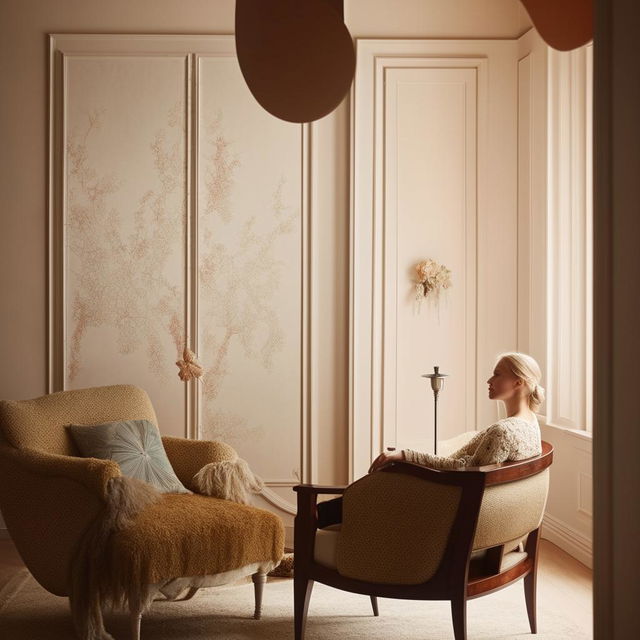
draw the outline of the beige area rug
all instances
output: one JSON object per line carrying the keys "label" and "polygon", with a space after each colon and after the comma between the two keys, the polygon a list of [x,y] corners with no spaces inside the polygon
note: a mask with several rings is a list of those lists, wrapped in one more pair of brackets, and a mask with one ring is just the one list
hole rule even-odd
{"label": "beige area rug", "polygon": [[[201,590],[192,600],[184,602],[156,602],[142,621],[142,640],[251,640],[255,639],[286,640],[293,638],[293,580],[271,578],[265,589],[262,621],[253,621],[253,586],[249,584]],[[335,590],[317,583],[312,593],[306,639],[375,640],[444,640],[453,639],[449,604],[445,602],[419,602],[379,599],[380,617],[373,618],[368,597]],[[522,583],[468,603],[468,640],[497,640],[510,639],[569,640],[590,638],[589,634],[558,611],[541,608],[539,612],[539,634],[533,637],[529,632]],[[67,599],[54,596],[43,590],[24,569],[18,573],[0,596],[0,638],[8,640],[73,640],[74,636],[69,615]],[[107,628],[117,640],[129,640],[127,615],[116,613],[106,616]]]}

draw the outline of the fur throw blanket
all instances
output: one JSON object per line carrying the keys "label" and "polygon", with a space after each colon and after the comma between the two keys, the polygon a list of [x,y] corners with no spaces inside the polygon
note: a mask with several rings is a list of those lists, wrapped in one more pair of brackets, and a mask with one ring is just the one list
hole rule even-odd
{"label": "fur throw blanket", "polygon": [[106,632],[103,621],[102,608],[108,606],[114,607],[126,604],[133,610],[142,611],[149,605],[149,585],[132,582],[125,587],[119,581],[112,579],[108,557],[108,545],[111,534],[129,525],[138,513],[161,498],[161,494],[152,486],[139,480],[124,476],[120,476],[109,480],[107,505],[102,518],[97,518],[85,533],[77,551],[72,567],[70,602],[72,616],[77,635],[82,640],[113,640],[112,636]]}
{"label": "fur throw blanket", "polygon": [[257,494],[261,492],[264,487],[263,481],[252,472],[247,462],[236,455],[234,459],[210,463],[204,466],[193,478],[193,482],[198,491],[203,494],[244,504],[249,504],[249,493]]}
{"label": "fur throw blanket", "polygon": [[[81,640],[114,640],[104,627],[102,612],[104,608],[128,608],[132,611],[144,612],[150,604],[153,597],[148,584],[137,575],[126,575],[128,570],[135,573],[133,568],[115,567],[111,560],[111,541],[115,533],[128,527],[142,511],[162,499],[162,495],[151,485],[131,477],[121,476],[109,480],[107,504],[102,516],[96,519],[86,531],[78,548],[72,566],[70,597],[70,606],[77,637]],[[206,464],[194,477],[194,484],[203,494],[244,504],[249,504],[249,493],[259,493],[264,486],[262,480],[253,474],[247,463],[236,456],[232,459]]]}

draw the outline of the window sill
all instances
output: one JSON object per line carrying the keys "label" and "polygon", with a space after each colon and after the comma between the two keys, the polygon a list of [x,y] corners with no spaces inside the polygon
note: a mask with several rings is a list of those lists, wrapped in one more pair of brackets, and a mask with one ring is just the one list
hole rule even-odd
{"label": "window sill", "polygon": [[551,428],[555,430],[561,431],[570,436],[574,437],[578,439],[587,441],[592,442],[593,438],[592,432],[584,430],[570,428],[553,424],[546,421],[546,416],[538,415],[538,420],[541,426],[545,426]]}

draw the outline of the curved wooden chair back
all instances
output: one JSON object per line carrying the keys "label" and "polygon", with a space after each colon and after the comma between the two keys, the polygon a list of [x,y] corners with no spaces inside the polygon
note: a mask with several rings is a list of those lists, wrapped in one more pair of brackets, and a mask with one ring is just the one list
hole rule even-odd
{"label": "curved wooden chair back", "polygon": [[[531,630],[536,633],[535,588],[539,531],[548,492],[549,468],[553,459],[553,446],[542,441],[542,454],[526,460],[451,471],[440,471],[405,462],[392,463],[377,473],[363,477],[348,487],[298,485],[294,489],[298,494],[298,510],[295,522],[295,562],[294,577],[295,609],[295,639],[302,640],[311,590],[315,580],[336,588],[371,596],[374,612],[377,616],[377,597],[451,601],[455,640],[466,640],[466,601],[504,587],[521,578],[525,578],[525,595]],[[314,548],[317,525],[316,497],[323,494],[343,494],[343,520],[337,544],[337,569],[314,562]],[[502,571],[502,558],[508,543],[528,535],[525,553],[521,553],[518,562]],[[485,550],[480,569],[470,570],[473,550]],[[435,520],[437,510],[444,520],[438,524]],[[424,521],[418,522],[415,513],[420,513]]]}

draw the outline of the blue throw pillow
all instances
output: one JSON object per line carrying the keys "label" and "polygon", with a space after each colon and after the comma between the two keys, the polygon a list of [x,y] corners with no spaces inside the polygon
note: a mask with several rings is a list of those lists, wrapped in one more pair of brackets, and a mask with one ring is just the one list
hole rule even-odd
{"label": "blue throw pillow", "polygon": [[147,420],[131,420],[92,425],[69,425],[68,428],[75,442],[83,456],[113,460],[119,464],[123,475],[138,479],[150,484],[163,493],[191,493],[178,479],[168,459],[157,427]]}

